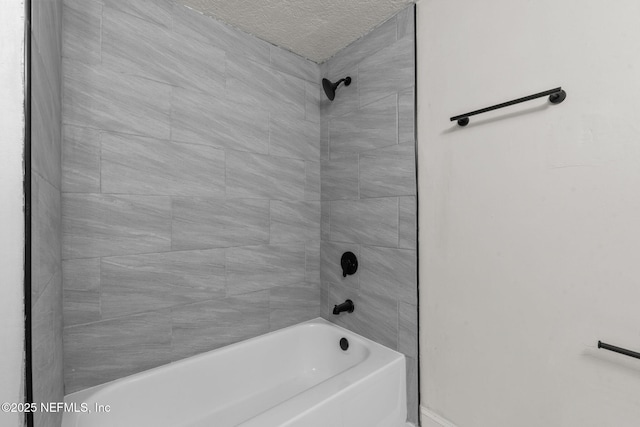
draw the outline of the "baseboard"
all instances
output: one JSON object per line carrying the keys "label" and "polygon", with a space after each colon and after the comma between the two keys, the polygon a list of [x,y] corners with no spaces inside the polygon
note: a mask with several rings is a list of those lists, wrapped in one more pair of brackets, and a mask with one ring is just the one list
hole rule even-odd
{"label": "baseboard", "polygon": [[420,406],[421,418],[422,427],[456,427],[454,424],[435,413],[423,406]]}

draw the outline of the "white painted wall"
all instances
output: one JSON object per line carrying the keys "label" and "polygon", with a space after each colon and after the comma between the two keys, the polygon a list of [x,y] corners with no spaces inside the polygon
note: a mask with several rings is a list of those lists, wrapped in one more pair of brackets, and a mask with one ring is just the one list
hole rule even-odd
{"label": "white painted wall", "polygon": [[[487,0],[480,2],[453,0],[421,0],[418,4],[420,259],[422,405],[459,427],[640,426],[640,361],[595,349],[598,339],[640,351],[640,3],[636,0]],[[569,92],[566,102],[554,107],[541,100],[473,118],[468,128],[459,128],[447,120],[451,116],[561,85]]]}
{"label": "white painted wall", "polygon": [[[24,3],[20,0],[1,0],[0,5],[0,81],[2,85],[0,100],[0,194],[2,200],[0,206],[0,312],[0,402],[20,402],[22,398],[23,376],[24,323],[23,318],[23,258],[24,236],[23,201],[23,140],[24,125],[23,104],[24,98],[23,75],[24,37]],[[21,425],[22,415],[0,412],[0,425],[9,427]]]}

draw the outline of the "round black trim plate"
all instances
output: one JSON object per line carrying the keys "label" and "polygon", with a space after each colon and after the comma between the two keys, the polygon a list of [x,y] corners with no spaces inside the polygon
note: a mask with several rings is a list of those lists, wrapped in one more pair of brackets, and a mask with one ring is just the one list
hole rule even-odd
{"label": "round black trim plate", "polygon": [[349,347],[349,343],[347,339],[343,337],[342,339],[341,337],[339,344],[340,342],[340,348],[344,351],[346,351]]}
{"label": "round black trim plate", "polygon": [[358,268],[358,261],[356,255],[352,252],[344,252],[341,258],[341,265],[343,272],[343,277],[354,274]]}

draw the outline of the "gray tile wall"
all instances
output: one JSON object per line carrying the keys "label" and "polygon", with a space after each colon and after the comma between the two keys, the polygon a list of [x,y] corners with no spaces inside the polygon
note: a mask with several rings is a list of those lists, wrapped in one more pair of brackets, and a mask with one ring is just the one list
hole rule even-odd
{"label": "gray tile wall", "polygon": [[63,65],[64,85],[62,203],[64,310],[64,379],[69,393],[312,318],[320,315],[320,66],[167,0],[64,0]]}
{"label": "gray tile wall", "polygon": [[[32,171],[31,177],[32,231],[32,289],[33,391],[34,403],[63,401],[62,288],[61,243],[61,102],[61,48],[62,0],[37,0],[32,3],[31,52],[32,92],[32,151],[31,155]],[[61,414],[36,412],[34,421],[37,426],[60,426]]]}
{"label": "gray tile wall", "polygon": [[[406,354],[410,420],[417,422],[417,291],[413,8],[406,9],[320,66],[168,1],[64,0],[63,63],[64,99],[61,190],[62,194],[65,384],[68,393],[293,324],[320,315]],[[350,74],[354,83],[339,89],[335,102],[328,102],[318,87],[321,74],[334,80]],[[344,280],[339,269],[340,254],[348,249],[359,255],[360,271]],[[356,301],[356,313],[336,318],[330,314],[332,306],[347,298]]]}
{"label": "gray tile wall", "polygon": [[[338,324],[401,352],[407,356],[408,420],[418,424],[417,284],[415,135],[414,126],[415,57],[414,52],[414,7],[409,7],[341,51],[321,66],[322,76],[335,81],[348,75],[353,78],[349,87],[340,86],[333,103],[321,96],[321,230],[320,256],[322,316]],[[354,275],[343,279],[340,267],[340,257],[344,251],[353,251],[359,258],[359,271]],[[353,299],[356,308],[353,314],[331,315],[332,306],[348,298]]]}

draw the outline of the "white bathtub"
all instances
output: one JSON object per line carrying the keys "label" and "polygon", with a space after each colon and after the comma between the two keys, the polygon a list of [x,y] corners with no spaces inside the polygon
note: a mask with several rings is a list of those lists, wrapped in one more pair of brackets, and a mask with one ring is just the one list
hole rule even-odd
{"label": "white bathtub", "polygon": [[[405,360],[403,355],[349,331],[319,318],[300,324],[69,395],[65,396],[65,402],[94,412],[65,412],[61,427],[228,427],[232,426],[253,427],[404,427],[406,418]],[[96,404],[110,406],[110,412],[95,413]],[[349,348],[344,352],[338,344],[343,337],[349,341]]]}

